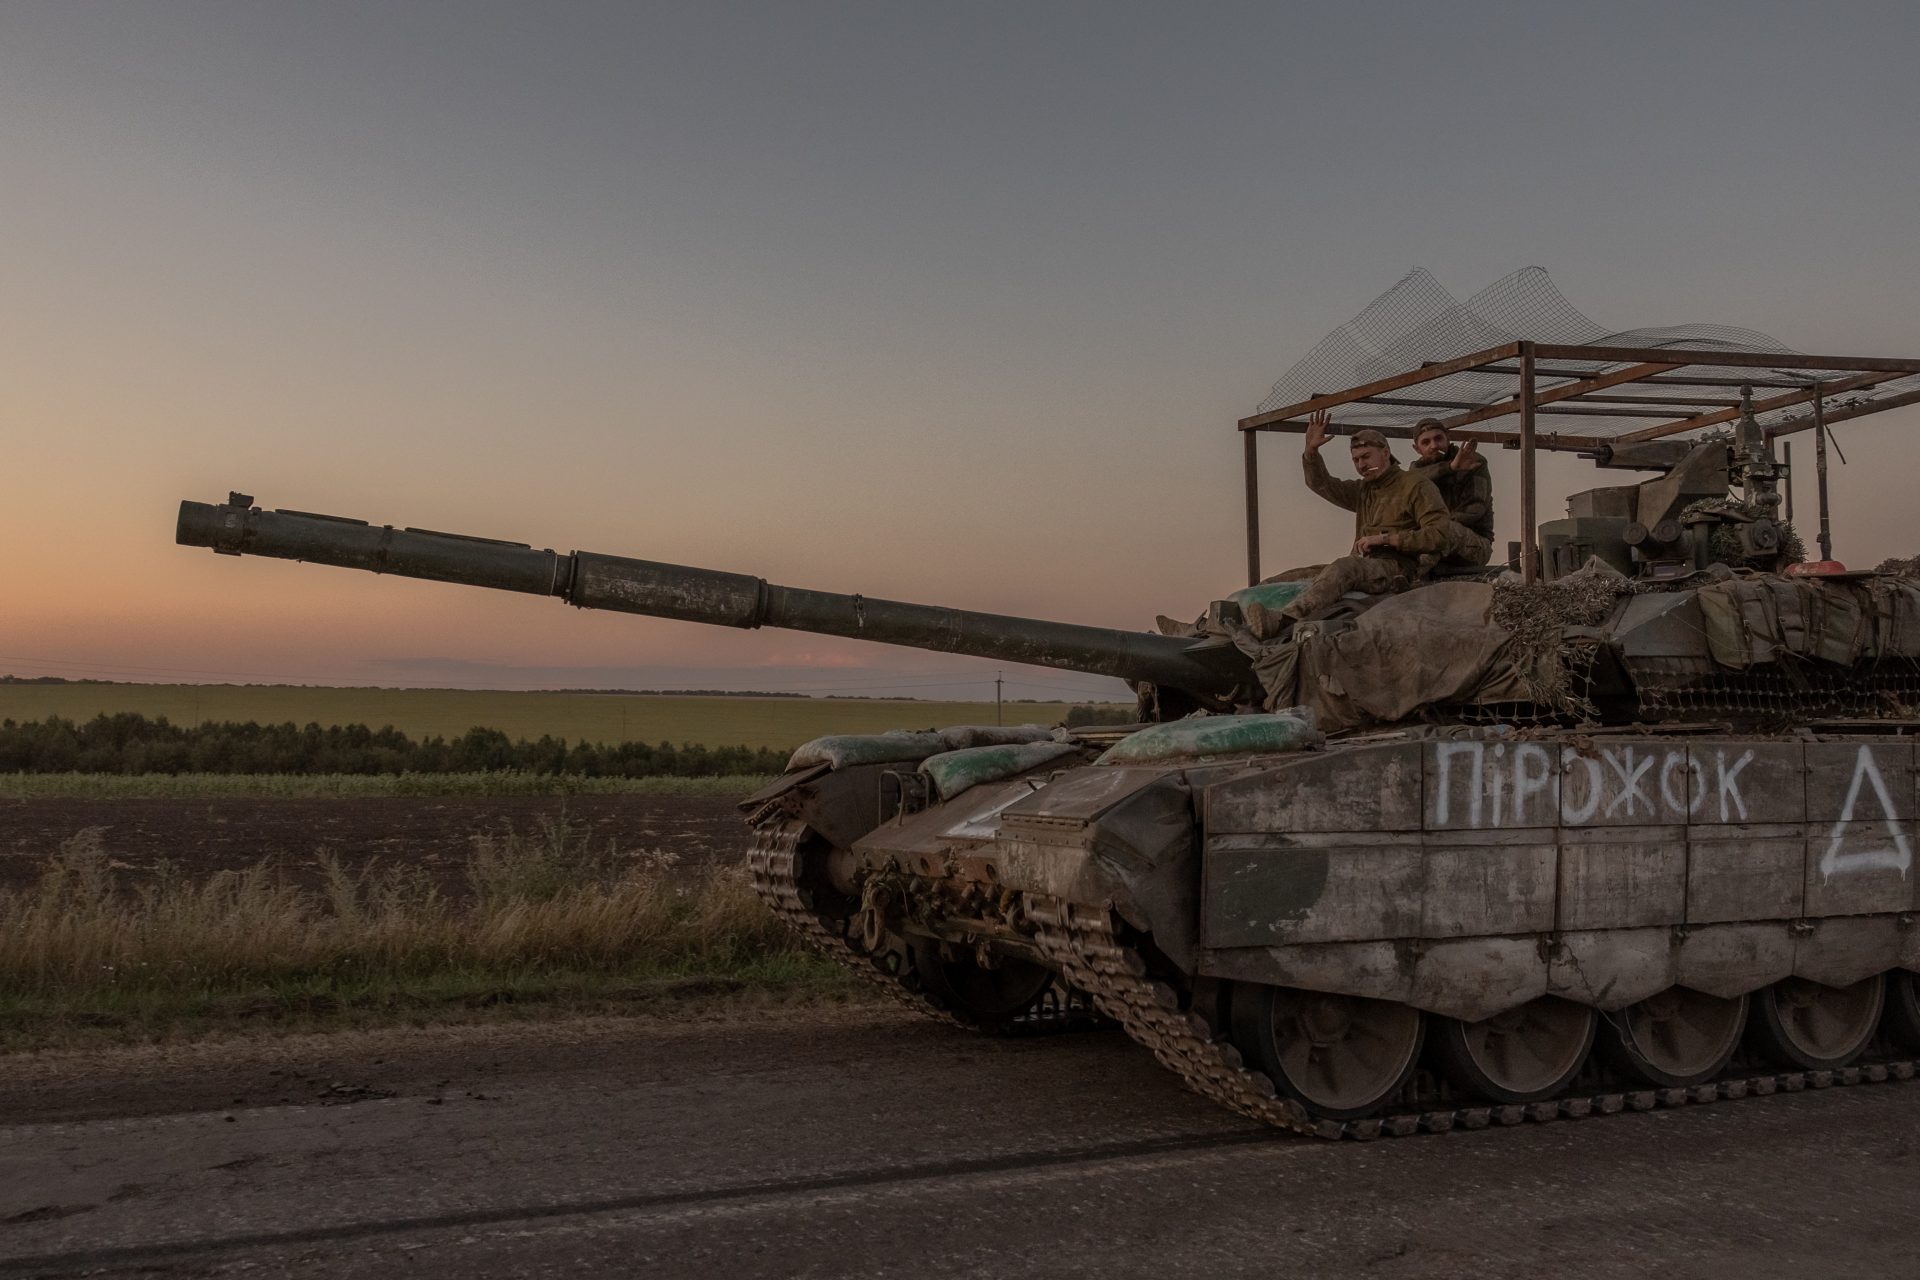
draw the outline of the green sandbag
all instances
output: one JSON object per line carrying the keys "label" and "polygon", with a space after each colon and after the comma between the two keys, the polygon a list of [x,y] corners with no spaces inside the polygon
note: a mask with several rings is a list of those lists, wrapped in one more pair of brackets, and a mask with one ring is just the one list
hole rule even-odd
{"label": "green sandbag", "polygon": [[1103,754],[1097,764],[1120,765],[1229,756],[1262,755],[1299,751],[1318,745],[1323,739],[1308,716],[1297,711],[1273,714],[1201,716],[1155,726],[1128,736]]}
{"label": "green sandbag", "polygon": [[920,771],[929,777],[942,800],[951,800],[972,787],[1014,776],[1076,754],[1080,749],[1070,743],[1047,741],[1041,742],[975,747],[931,756],[921,764]]}
{"label": "green sandbag", "polygon": [[1244,609],[1249,602],[1258,602],[1268,613],[1277,612],[1293,601],[1310,584],[1310,580],[1299,580],[1256,584],[1233,593],[1229,599]]}
{"label": "green sandbag", "polygon": [[940,730],[896,730],[871,735],[830,735],[812,740],[795,750],[786,767],[789,772],[825,763],[837,769],[860,765],[915,762],[935,754],[974,746],[1051,740],[1052,730],[1041,725],[1014,726],[956,726]]}

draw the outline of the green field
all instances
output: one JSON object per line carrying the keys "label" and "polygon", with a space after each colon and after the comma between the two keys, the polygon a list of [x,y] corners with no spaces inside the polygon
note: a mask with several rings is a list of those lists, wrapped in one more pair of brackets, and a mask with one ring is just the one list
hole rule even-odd
{"label": "green field", "polygon": [[[789,749],[824,734],[995,722],[992,703],[714,697],[272,686],[104,684],[35,685],[0,684],[0,719],[31,721],[57,716],[82,722],[102,713],[135,712],[189,726],[211,721],[387,725],[414,737],[455,737],[476,726],[500,730],[512,738],[562,737],[569,740],[607,743],[634,741]],[[1072,703],[1009,703],[1004,712],[1005,723],[1058,724]]]}

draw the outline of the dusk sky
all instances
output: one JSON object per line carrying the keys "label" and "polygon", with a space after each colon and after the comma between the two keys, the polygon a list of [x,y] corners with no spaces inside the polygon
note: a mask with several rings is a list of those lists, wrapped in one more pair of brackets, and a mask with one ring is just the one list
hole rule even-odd
{"label": "dusk sky", "polygon": [[[0,586],[0,672],[135,679],[532,687],[737,687],[991,698],[996,664],[773,631],[743,632],[566,609],[557,602],[174,547],[174,506],[245,489],[263,504],[754,573],[779,583],[1113,626],[1146,627],[1244,585],[1238,420],[1312,344],[1417,265],[1462,296],[1531,263],[1608,329],[1708,321],[1759,329],[1804,352],[1920,357],[1920,6],[1890,4],[1138,4],[0,3],[0,426],[7,476]],[[1854,566],[1920,551],[1912,508],[1920,408],[1838,428],[1850,464],[1834,474],[1837,555]],[[1303,493],[1292,436],[1263,445],[1265,563],[1327,560],[1351,539],[1351,518]],[[1118,682],[1007,667],[1009,697],[1118,694]],[[1546,515],[1568,489],[1622,478],[1556,458],[1541,473]],[[1494,453],[1502,540],[1518,536],[1515,455]]]}

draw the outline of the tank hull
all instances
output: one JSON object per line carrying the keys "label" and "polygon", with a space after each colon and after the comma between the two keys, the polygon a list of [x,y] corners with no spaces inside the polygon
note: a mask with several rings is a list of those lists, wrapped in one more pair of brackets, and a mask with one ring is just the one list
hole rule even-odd
{"label": "tank hull", "polygon": [[[1898,1073],[1896,1010],[1920,969],[1920,894],[1912,863],[1920,773],[1914,738],[1892,734],[1850,736],[1621,733],[1453,729],[1392,732],[1280,756],[1125,766],[1082,764],[1003,779],[920,809],[873,807],[878,823],[831,854],[831,879],[875,935],[910,937],[953,954],[1046,963],[1202,1092],[1274,1124],[1341,1137],[1409,1115],[1495,1111],[1500,1095],[1529,1098],[1519,1114],[1683,1095],[1646,1089],[1648,1080],[1687,1078],[1695,1095],[1733,1081],[1766,1080],[1784,1049],[1758,1022],[1810,999],[1816,1015],[1867,1018],[1868,1042],[1812,1061],[1845,1072]],[[1289,1086],[1270,1033],[1248,1009],[1308,998],[1413,1028],[1402,1048],[1423,1065],[1354,1116]],[[1437,1035],[1471,1058],[1474,1036],[1546,1013],[1570,1030],[1529,1035],[1578,1059],[1548,1095],[1503,1087],[1442,1061]],[[1657,1071],[1638,1058],[1617,1069],[1632,1028],[1678,1001],[1741,1047],[1716,1063],[1712,1036]],[[834,790],[830,773],[797,788],[821,798]],[[878,910],[862,886],[888,883]]]}

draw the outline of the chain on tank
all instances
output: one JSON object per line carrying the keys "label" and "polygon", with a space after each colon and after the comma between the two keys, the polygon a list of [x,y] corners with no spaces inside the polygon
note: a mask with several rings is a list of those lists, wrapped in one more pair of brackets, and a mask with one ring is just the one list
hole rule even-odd
{"label": "chain on tank", "polygon": [[1920,1060],[1894,1057],[1840,1069],[1731,1076],[1692,1087],[1575,1093],[1531,1104],[1405,1109],[1368,1119],[1340,1121],[1314,1119],[1299,1102],[1279,1097],[1269,1077],[1246,1068],[1240,1054],[1197,1010],[1182,1010],[1180,994],[1171,984],[1152,979],[1146,954],[1122,939],[1108,910],[1056,899],[1028,896],[1027,916],[1040,926],[1035,942],[1075,985],[1090,993],[1098,1010],[1115,1020],[1196,1092],[1253,1119],[1298,1133],[1329,1139],[1363,1140],[1566,1120],[1868,1083],[1911,1080],[1920,1074]]}
{"label": "chain on tank", "polygon": [[752,887],[768,908],[815,952],[831,959],[867,985],[908,1008],[971,1031],[1008,1035],[1045,1034],[1082,1026],[1095,1019],[1088,997],[1056,979],[1026,1012],[1006,1021],[982,1024],[929,989],[919,974],[913,953],[900,938],[890,936],[884,948],[869,951],[860,938],[852,919],[832,920],[817,911],[800,879],[803,845],[811,831],[803,820],[784,814],[777,801],[749,817],[755,836],[747,857]]}

